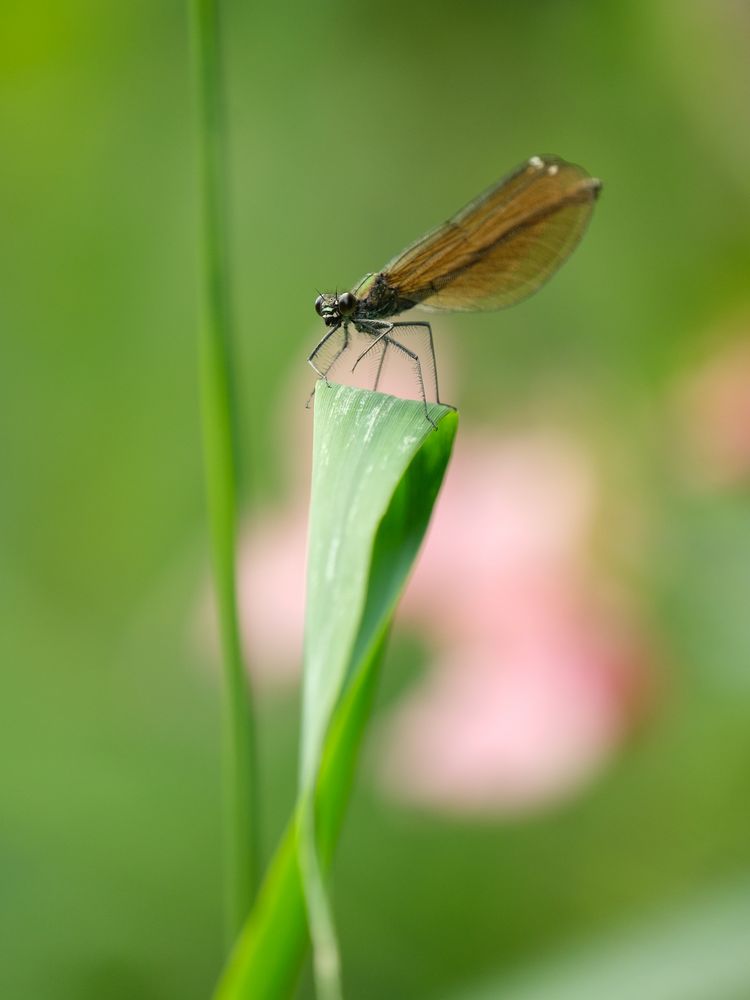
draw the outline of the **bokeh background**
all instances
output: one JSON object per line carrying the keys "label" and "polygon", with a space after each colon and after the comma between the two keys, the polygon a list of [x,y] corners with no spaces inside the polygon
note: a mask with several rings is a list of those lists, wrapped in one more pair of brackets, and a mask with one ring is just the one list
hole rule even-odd
{"label": "bokeh background", "polygon": [[[246,600],[255,585],[279,634],[295,635],[311,413],[305,411],[316,288],[347,287],[531,153],[558,152],[604,179],[604,192],[583,245],[548,288],[508,313],[440,319],[434,324],[449,396],[463,416],[444,534],[463,556],[437,549],[390,648],[378,710],[337,861],[334,886],[350,996],[360,999],[458,997],[475,982],[504,982],[670,912],[694,914],[746,889],[750,862],[750,411],[750,8],[739,0],[650,0],[619,5],[591,2],[408,3],[226,4],[244,510],[267,574],[253,585],[253,544],[243,549]],[[222,961],[218,693],[210,624],[196,363],[198,292],[196,178],[187,14],[183,3],[5,2],[0,17],[1,416],[2,455],[0,593],[2,823],[0,827],[0,995],[41,1000],[207,997]],[[269,854],[293,802],[298,724],[295,651],[266,632],[248,652],[259,674],[265,851]],[[475,599],[506,628],[473,647]],[[507,737],[473,746],[472,707],[495,704],[480,724]],[[451,590],[472,596],[447,636],[442,608]],[[711,1000],[750,996],[749,978],[707,991]],[[470,557],[485,548],[497,557],[500,576]],[[465,672],[474,693],[449,695]],[[508,701],[493,686],[500,675],[517,697]],[[553,523],[551,550],[534,542]],[[536,665],[525,690],[525,654]]]}

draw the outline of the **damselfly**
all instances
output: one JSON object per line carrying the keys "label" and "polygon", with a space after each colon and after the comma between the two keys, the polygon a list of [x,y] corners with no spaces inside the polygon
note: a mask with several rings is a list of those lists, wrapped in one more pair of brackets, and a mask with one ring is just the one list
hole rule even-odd
{"label": "damselfly", "polygon": [[[426,411],[428,392],[440,402],[431,325],[424,321],[394,322],[392,318],[416,306],[433,311],[469,311],[502,309],[525,298],[541,287],[571,254],[584,233],[602,184],[580,167],[553,155],[535,156],[476,198],[448,221],[429,232],[388,263],[380,272],[367,274],[351,292],[319,294],[314,307],[329,329],[307,360],[322,380],[350,345],[350,325],[371,341],[356,359],[353,370],[369,354],[377,362],[373,388],[378,389],[387,352],[399,354],[413,366]],[[421,334],[426,343],[427,358],[402,342],[413,334]]]}

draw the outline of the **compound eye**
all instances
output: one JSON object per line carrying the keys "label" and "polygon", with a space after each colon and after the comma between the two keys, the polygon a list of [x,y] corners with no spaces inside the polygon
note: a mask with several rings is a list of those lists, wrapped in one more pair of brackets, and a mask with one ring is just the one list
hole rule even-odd
{"label": "compound eye", "polygon": [[324,303],[324,297],[319,294],[314,303],[314,307],[318,315],[322,316],[323,305]]}
{"label": "compound eye", "polygon": [[342,316],[350,316],[354,311],[357,305],[357,300],[355,295],[350,292],[344,292],[338,299],[338,305],[339,311]]}

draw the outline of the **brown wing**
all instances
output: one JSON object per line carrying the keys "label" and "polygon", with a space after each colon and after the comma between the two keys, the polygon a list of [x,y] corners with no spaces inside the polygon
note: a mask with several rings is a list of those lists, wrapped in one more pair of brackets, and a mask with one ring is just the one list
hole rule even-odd
{"label": "brown wing", "polygon": [[582,238],[601,185],[582,168],[554,156],[534,157],[461,210],[458,214],[417,241],[388,264],[382,273],[386,281],[402,297],[429,309],[459,311],[490,310],[511,305],[536,291],[562,264]]}

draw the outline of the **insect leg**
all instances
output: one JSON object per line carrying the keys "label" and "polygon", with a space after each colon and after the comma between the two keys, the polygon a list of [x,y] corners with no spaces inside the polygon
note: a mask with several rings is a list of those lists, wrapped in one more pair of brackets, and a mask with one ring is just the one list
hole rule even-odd
{"label": "insect leg", "polygon": [[[389,336],[386,343],[389,344],[403,352],[413,362],[417,376],[425,412],[426,418],[436,431],[437,426],[430,416],[426,397],[421,363],[418,355],[404,346],[403,344]],[[405,325],[414,325],[412,324],[402,324]]]}
{"label": "insect leg", "polygon": [[390,341],[386,338],[383,342],[382,351],[373,387],[373,391],[377,391],[382,373],[386,355]]}
{"label": "insect leg", "polygon": [[360,332],[364,332],[375,337],[374,341],[362,352],[356,360],[352,368],[353,373],[359,364],[368,353],[372,350],[390,333],[393,328],[393,324],[385,324],[384,327],[379,324],[362,324],[357,324],[357,328]]}
{"label": "insect leg", "polygon": [[331,360],[327,365],[325,369],[326,377],[343,353],[347,350],[349,343],[348,323],[344,323],[343,327],[344,333],[343,343],[336,352]]}
{"label": "insect leg", "polygon": [[[341,355],[349,345],[348,324],[344,324],[344,330],[343,345],[338,348],[332,359],[323,365],[323,371],[316,363],[316,359],[322,350],[331,339],[341,328],[341,323],[326,333],[308,358],[308,362],[320,379],[324,380],[328,384],[327,377],[328,373]],[[315,392],[314,387],[307,401],[306,406],[308,409]]]}
{"label": "insect leg", "polygon": [[441,403],[439,392],[436,359],[432,332],[430,323],[425,321],[414,321],[412,322],[394,322],[393,327],[403,329],[405,333],[409,328],[416,328],[425,329],[427,334],[426,346],[429,353],[429,365],[427,374],[430,378],[430,388],[434,388],[436,402]]}
{"label": "insect leg", "polygon": [[308,362],[320,379],[326,379],[327,374],[331,369],[341,355],[349,345],[348,324],[344,324],[344,334],[342,346],[337,349],[331,360],[326,362],[322,371],[315,362],[315,360],[326,345],[330,340],[341,328],[341,323],[326,333],[308,358]]}

